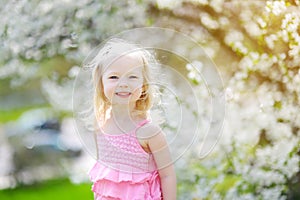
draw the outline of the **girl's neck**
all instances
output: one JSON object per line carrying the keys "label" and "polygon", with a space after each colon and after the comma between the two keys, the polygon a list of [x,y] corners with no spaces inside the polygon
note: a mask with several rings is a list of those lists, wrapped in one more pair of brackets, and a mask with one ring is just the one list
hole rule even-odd
{"label": "girl's neck", "polygon": [[111,111],[111,117],[116,120],[125,122],[129,120],[131,121],[135,121],[134,119],[136,118],[134,112],[135,114],[135,106],[121,105],[113,105]]}
{"label": "girl's neck", "polygon": [[124,105],[122,106],[124,107],[116,109],[118,108],[116,107],[110,111],[110,116],[107,120],[103,128],[105,128],[103,130],[108,133],[124,133],[132,130],[136,128],[137,124],[143,119],[138,115],[136,113],[134,110],[130,110]]}

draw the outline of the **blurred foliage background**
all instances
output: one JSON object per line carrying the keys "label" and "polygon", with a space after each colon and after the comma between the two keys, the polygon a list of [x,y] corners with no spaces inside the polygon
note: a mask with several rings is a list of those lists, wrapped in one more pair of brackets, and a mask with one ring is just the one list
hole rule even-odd
{"label": "blurred foliage background", "polygon": [[[119,32],[133,28],[154,26],[173,29],[186,34],[195,39],[216,64],[224,81],[227,111],[222,138],[211,154],[205,160],[192,156],[177,166],[179,199],[300,199],[300,179],[299,167],[300,123],[299,109],[300,79],[300,0],[257,1],[219,0],[156,0],[97,1],[89,0],[55,0],[51,1],[41,0],[1,0],[0,17],[0,146],[0,188],[0,199],[36,199],[39,195],[66,199],[75,195],[72,199],[92,199],[89,183],[86,178],[86,171],[93,160],[82,149],[81,143],[77,138],[72,116],[72,98],[73,84],[82,62],[91,50],[105,39]],[[49,189],[58,187],[63,190],[49,193]],[[195,80],[195,85],[202,83]]]}

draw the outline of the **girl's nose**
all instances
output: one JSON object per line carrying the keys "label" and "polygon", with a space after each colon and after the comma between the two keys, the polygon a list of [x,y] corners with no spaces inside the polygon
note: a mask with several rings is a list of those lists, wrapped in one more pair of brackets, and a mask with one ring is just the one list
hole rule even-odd
{"label": "girl's nose", "polygon": [[124,80],[120,80],[120,83],[119,81],[118,87],[125,88],[129,87],[128,86],[128,82],[127,84],[126,80],[122,79]]}

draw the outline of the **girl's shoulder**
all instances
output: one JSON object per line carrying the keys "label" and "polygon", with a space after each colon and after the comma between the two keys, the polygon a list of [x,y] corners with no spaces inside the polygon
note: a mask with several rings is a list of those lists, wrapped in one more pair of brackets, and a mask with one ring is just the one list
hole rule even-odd
{"label": "girl's shoulder", "polygon": [[162,131],[159,125],[156,124],[150,121],[147,121],[147,123],[145,123],[141,126],[138,128],[136,132],[137,136],[144,138],[149,138],[161,133],[162,133]]}

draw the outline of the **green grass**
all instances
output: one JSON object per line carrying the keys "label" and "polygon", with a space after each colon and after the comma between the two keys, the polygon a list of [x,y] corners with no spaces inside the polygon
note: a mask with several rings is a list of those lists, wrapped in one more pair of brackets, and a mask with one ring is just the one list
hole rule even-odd
{"label": "green grass", "polygon": [[29,109],[27,108],[18,108],[20,109],[8,110],[0,110],[0,123],[6,123],[10,121],[14,121],[18,119],[21,115],[23,113]]}
{"label": "green grass", "polygon": [[81,184],[75,185],[77,184],[72,184],[69,180],[65,179],[61,180],[53,180],[42,183],[29,186],[23,186],[12,189],[0,190],[0,199],[3,200],[54,200],[52,199],[59,200],[93,200],[93,194],[91,190],[91,184],[87,183]]}
{"label": "green grass", "polygon": [[2,123],[4,124],[11,121],[15,121],[25,112],[33,109],[42,108],[49,108],[49,105],[39,105],[37,106],[32,106],[16,108],[8,110],[0,110],[0,124]]}
{"label": "green grass", "polygon": [[[50,105],[46,104],[42,104],[44,105],[39,105],[24,107],[16,108],[8,110],[1,110],[0,108],[0,124],[4,124],[9,122],[18,120],[21,115],[28,111],[36,109],[46,109],[53,110]],[[55,117],[59,117],[61,119],[65,117],[69,117],[73,115],[71,114],[73,113],[60,111],[59,113],[55,113],[58,115]]]}

